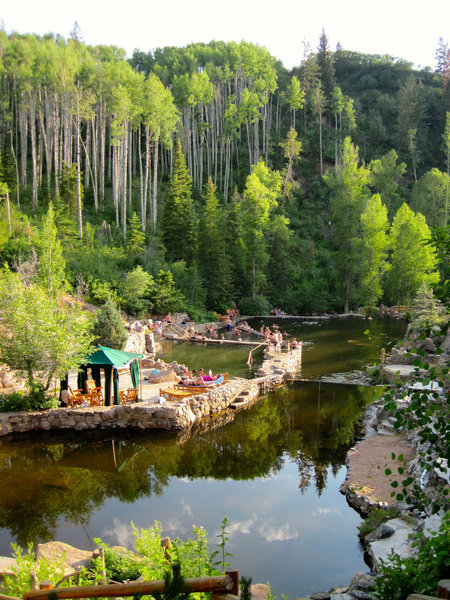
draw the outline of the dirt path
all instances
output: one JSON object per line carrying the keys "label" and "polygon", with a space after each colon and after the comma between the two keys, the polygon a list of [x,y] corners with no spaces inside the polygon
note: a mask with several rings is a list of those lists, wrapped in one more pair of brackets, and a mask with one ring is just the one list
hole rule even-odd
{"label": "dirt path", "polygon": [[[387,435],[378,434],[361,441],[355,448],[350,450],[348,454],[347,478],[340,488],[344,493],[352,489],[358,497],[364,496],[375,503],[395,504],[396,500],[390,496],[394,489],[391,485],[391,481],[403,479],[407,476],[398,474],[398,467],[404,467],[406,472],[407,465],[415,455],[414,449],[405,442],[403,436],[399,434]],[[392,459],[392,452],[397,457],[402,454],[406,463],[406,468],[400,461]],[[389,477],[385,475],[385,468],[391,469],[392,473]]]}

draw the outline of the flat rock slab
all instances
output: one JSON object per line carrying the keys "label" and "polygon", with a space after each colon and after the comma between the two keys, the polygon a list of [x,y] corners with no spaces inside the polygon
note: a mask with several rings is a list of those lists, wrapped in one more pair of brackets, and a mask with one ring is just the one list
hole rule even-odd
{"label": "flat rock slab", "polygon": [[397,375],[400,377],[408,377],[416,371],[418,368],[412,365],[398,364],[383,364],[382,369],[386,374],[390,374],[392,376]]}
{"label": "flat rock slab", "polygon": [[[415,455],[414,449],[405,442],[403,435],[395,434],[393,435],[375,435],[362,441],[349,451],[347,457],[348,466],[346,480],[341,488],[344,493],[351,490],[358,496],[363,496],[375,503],[391,505],[395,504],[396,500],[390,496],[394,488],[390,485],[392,480],[399,480],[406,477],[398,475],[397,468],[404,465],[398,461],[392,459],[392,452],[397,456],[402,453],[407,464]],[[389,468],[393,471],[391,476],[385,476],[385,468]]]}
{"label": "flat rock slab", "polygon": [[414,526],[408,524],[401,519],[397,518],[388,521],[386,524],[394,530],[394,534],[388,538],[377,540],[370,543],[369,552],[373,561],[374,570],[379,568],[381,559],[385,561],[388,557],[392,550],[402,558],[406,558],[412,556],[411,540],[409,536],[415,531]]}

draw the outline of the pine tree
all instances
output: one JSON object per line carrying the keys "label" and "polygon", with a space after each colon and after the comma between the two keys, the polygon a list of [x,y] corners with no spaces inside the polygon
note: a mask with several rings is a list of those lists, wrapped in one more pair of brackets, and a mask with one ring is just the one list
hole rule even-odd
{"label": "pine tree", "polygon": [[188,171],[180,140],[178,139],[169,191],[165,201],[161,226],[162,230],[162,237],[167,253],[167,257],[169,261],[185,260],[188,267],[192,264],[197,253],[197,245],[195,231],[195,218],[192,194],[192,181]]}
{"label": "pine tree", "polygon": [[344,306],[344,312],[348,312],[351,297],[354,296],[354,288],[359,267],[359,246],[361,222],[360,218],[365,206],[368,195],[367,185],[369,177],[369,170],[363,166],[358,166],[358,149],[353,146],[349,137],[346,137],[343,143],[343,150],[342,161],[335,169],[324,174],[323,178],[331,191],[332,227],[336,266],[339,277],[338,287],[343,294]]}
{"label": "pine tree", "polygon": [[333,91],[335,84],[335,71],[333,63],[333,56],[328,46],[328,39],[324,29],[322,31],[319,42],[317,57],[317,61],[320,71],[320,78],[322,85],[322,89],[324,93],[326,104],[326,109],[330,110],[332,101]]}
{"label": "pine tree", "polygon": [[119,310],[113,300],[110,297],[98,311],[95,317],[93,327],[94,343],[100,345],[115,349],[121,350],[124,348],[127,338],[127,332]]}
{"label": "pine tree", "polygon": [[127,239],[126,244],[127,254],[130,260],[134,263],[142,256],[145,242],[145,234],[142,230],[142,224],[140,219],[136,212],[133,212],[127,232]]}
{"label": "pine tree", "polygon": [[231,281],[229,288],[230,297],[236,300],[246,295],[247,283],[245,264],[245,245],[243,239],[243,220],[242,199],[236,188],[227,206],[225,216],[224,231],[223,231],[227,256],[227,264],[230,271]]}
{"label": "pine tree", "polygon": [[446,319],[446,309],[441,303],[439,299],[435,298],[433,291],[430,287],[423,283],[419,289],[414,299],[412,306],[412,315],[411,326],[412,330],[424,335],[430,335],[432,327],[439,327],[443,325]]}
{"label": "pine tree", "polygon": [[204,198],[205,202],[199,226],[199,264],[207,294],[207,308],[218,308],[222,311],[231,301],[229,293],[229,285],[230,281],[228,265],[225,252],[225,242],[223,232],[224,220],[223,213],[216,195],[216,189],[211,178],[209,178]]}

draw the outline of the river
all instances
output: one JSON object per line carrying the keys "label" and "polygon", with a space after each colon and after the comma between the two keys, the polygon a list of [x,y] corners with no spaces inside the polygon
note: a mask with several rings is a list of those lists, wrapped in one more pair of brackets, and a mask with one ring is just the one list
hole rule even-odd
{"label": "river", "polygon": [[[163,432],[71,435],[42,434],[0,438],[0,555],[10,555],[12,542],[26,543],[56,539],[83,548],[92,548],[95,537],[111,544],[133,546],[131,522],[144,529],[160,521],[163,534],[184,539],[191,535],[192,525],[205,527],[213,550],[223,518],[229,518],[227,551],[231,553],[230,564],[255,582],[270,582],[274,595],[303,596],[335,584],[347,584],[356,570],[366,570],[356,536],[360,517],[348,507],[338,488],[345,478],[344,455],[357,438],[357,421],[365,405],[379,395],[379,388],[311,382],[296,382],[272,392],[249,409],[224,418],[214,429],[196,428],[190,435]],[[337,320],[311,325],[279,319],[280,328],[305,341],[301,378],[315,380],[325,375],[352,371],[377,362],[381,348],[404,335],[405,323],[395,321]],[[242,376],[247,369],[240,358],[224,361],[219,352],[195,345],[166,348],[165,356],[193,366],[223,370]],[[251,324],[259,328],[260,320]]]}

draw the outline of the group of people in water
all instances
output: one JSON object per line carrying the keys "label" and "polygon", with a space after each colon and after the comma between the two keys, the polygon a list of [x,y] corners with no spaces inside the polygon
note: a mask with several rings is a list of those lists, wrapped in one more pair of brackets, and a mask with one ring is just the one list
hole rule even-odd
{"label": "group of people in water", "polygon": [[210,369],[207,375],[203,369],[199,369],[198,375],[195,369],[191,371],[187,370],[182,374],[180,384],[188,386],[199,386],[218,385],[224,381],[224,377],[222,373],[214,375]]}
{"label": "group of people in water", "polygon": [[[281,332],[278,325],[274,324],[270,327],[263,324],[258,332],[245,321],[235,324],[233,320],[239,313],[233,310],[228,312],[225,324],[226,330],[234,333],[238,341],[242,341],[242,333],[264,336],[269,351],[280,352],[284,342],[286,347],[292,350],[298,347],[299,343],[296,338],[288,339],[288,335],[286,331]],[[163,333],[164,326],[170,325],[173,321],[173,316],[169,313],[163,318],[155,322],[150,318],[147,323],[136,322],[134,326],[137,331],[147,327],[159,334]],[[205,326],[205,332],[193,330],[190,334],[191,341],[202,341],[215,340],[220,337],[215,324],[211,323]],[[192,378],[200,383],[190,383],[193,385],[203,385],[203,382],[207,383],[211,383],[208,374],[204,380],[204,371],[197,374]],[[270,315],[278,317],[286,315],[280,308],[270,310]],[[221,332],[220,339],[225,340],[225,335]]]}

